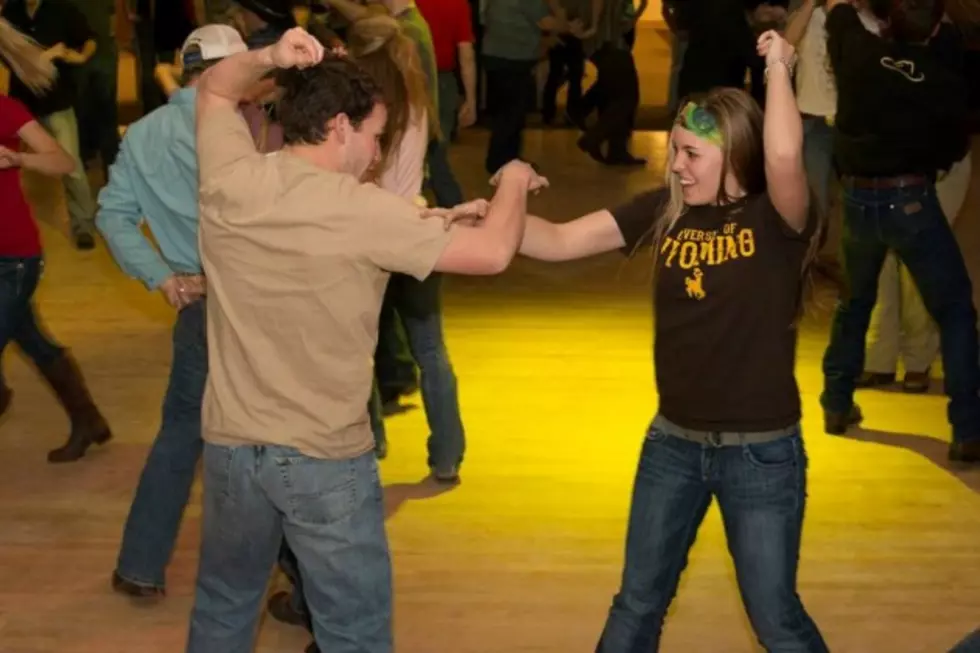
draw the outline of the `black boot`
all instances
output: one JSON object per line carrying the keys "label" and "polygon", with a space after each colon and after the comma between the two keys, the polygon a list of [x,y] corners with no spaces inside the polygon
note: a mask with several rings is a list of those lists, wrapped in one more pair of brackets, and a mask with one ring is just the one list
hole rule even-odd
{"label": "black boot", "polygon": [[847,413],[838,413],[824,410],[825,428],[825,433],[833,435],[844,435],[850,427],[859,425],[864,419],[859,407],[853,403],[850,409]]}
{"label": "black boot", "polygon": [[975,464],[980,462],[980,441],[975,440],[966,442],[955,442],[951,443],[948,453],[948,459],[953,462],[970,463]]}
{"label": "black boot", "polygon": [[70,419],[71,431],[68,441],[65,445],[48,453],[48,461],[52,463],[70,462],[80,459],[93,443],[103,444],[109,441],[112,436],[110,429],[92,399],[80,370],[68,351],[64,350],[62,356],[51,363],[39,369],[55,393]]}

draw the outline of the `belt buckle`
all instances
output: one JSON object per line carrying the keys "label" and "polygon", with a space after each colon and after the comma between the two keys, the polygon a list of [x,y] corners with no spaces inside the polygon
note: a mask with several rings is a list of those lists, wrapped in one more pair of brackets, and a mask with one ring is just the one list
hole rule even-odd
{"label": "belt buckle", "polygon": [[707,440],[710,445],[715,448],[720,448],[722,445],[721,434],[717,432],[709,432],[707,436]]}

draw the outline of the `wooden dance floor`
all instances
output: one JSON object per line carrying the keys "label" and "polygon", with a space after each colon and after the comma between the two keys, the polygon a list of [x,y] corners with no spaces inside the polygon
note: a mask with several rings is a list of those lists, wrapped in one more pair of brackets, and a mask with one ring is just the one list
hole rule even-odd
{"label": "wooden dance floor", "polygon": [[[461,485],[448,491],[425,482],[425,422],[421,408],[388,419],[391,454],[382,464],[395,573],[396,647],[399,653],[591,652],[620,574],[630,487],[644,430],[656,406],[651,367],[651,321],[645,260],[626,265],[611,255],[562,266],[519,261],[500,279],[449,279],[445,302],[446,333],[459,384],[469,446]],[[162,300],[118,272],[104,246],[85,254],[68,247],[60,190],[32,179],[29,189],[44,223],[49,265],[37,303],[51,331],[75,352],[117,439],[75,464],[51,466],[44,452],[63,443],[67,420],[37,376],[14,351],[4,361],[15,401],[0,430],[0,653],[174,653],[183,649],[196,569],[200,519],[198,487],[168,575],[169,596],[156,605],[137,605],[111,591],[109,582],[132,492],[156,429],[169,366],[171,313]],[[945,651],[980,622],[980,473],[945,466],[947,431],[944,398],[867,391],[859,395],[869,430],[854,439],[824,435],[819,407],[820,359],[827,340],[828,297],[823,311],[807,320],[800,343],[798,373],[804,398],[806,439],[810,457],[809,501],[800,574],[800,592],[833,651],[849,653],[934,653]],[[663,650],[669,653],[741,653],[757,650],[740,603],[718,513],[713,508],[706,519],[666,627]],[[617,201],[658,181],[659,163],[638,171],[604,170],[576,150],[571,132],[529,132],[528,153],[552,179],[553,188],[533,200],[533,211],[561,220]],[[486,135],[467,132],[452,155],[470,196],[487,190],[481,170]],[[264,619],[258,652],[300,652],[309,640],[303,631]],[[980,189],[976,173],[971,198],[958,226],[965,249],[977,256]],[[648,133],[636,137],[637,152],[662,161],[665,135]]]}

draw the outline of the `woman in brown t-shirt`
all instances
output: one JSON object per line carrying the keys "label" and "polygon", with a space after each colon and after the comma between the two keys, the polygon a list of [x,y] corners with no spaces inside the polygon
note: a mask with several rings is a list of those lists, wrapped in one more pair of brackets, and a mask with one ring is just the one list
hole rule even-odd
{"label": "woman in brown t-shirt", "polygon": [[655,270],[655,365],[660,407],[645,439],[634,486],[621,589],[615,597],[597,652],[610,653],[657,650],[663,622],[698,529],[713,498],[718,498],[744,604],[761,645],[768,650],[821,653],[828,648],[795,591],[806,490],[806,456],[800,432],[800,398],[794,375],[797,321],[805,273],[814,256],[820,225],[812,216],[802,154],[802,126],[790,78],[794,49],[772,31],[759,37],[759,53],[767,59],[767,114],[741,89],[716,89],[682,108],[671,133],[666,188],[642,194],[618,209],[599,211],[562,225],[529,218],[521,253],[542,260],[572,260],[620,248],[629,255],[652,247]]}

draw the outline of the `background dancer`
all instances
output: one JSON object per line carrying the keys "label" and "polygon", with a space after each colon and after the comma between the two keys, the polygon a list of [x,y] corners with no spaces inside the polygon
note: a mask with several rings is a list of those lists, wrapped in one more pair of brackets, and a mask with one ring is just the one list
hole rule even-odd
{"label": "background dancer", "polygon": [[[208,371],[205,290],[198,247],[198,169],[196,156],[195,115],[196,87],[201,74],[226,56],[248,49],[238,32],[226,25],[208,25],[192,32],[181,49],[181,88],[169,96],[169,102],[127,128],[116,163],[111,168],[109,183],[100,193],[97,223],[121,269],[151,290],[159,290],[177,313],[173,331],[170,378],[162,406],[160,429],[145,463],[125,527],[112,584],[118,593],[146,597],[161,595],[165,592],[165,572],[173,551],[203,445],[201,437],[201,405]],[[151,244],[140,227],[146,222],[160,251]]]}
{"label": "background dancer", "polygon": [[95,248],[94,225],[95,203],[80,152],[78,127],[74,106],[76,101],[75,68],[86,64],[96,51],[96,40],[82,13],[69,0],[6,0],[2,6],[2,16],[21,32],[29,35],[47,49],[43,56],[55,63],[59,73],[51,87],[42,93],[36,93],[15,76],[11,76],[9,95],[23,103],[73,160],[73,169],[62,178],[66,196],[72,239],[77,248],[85,250]]}
{"label": "background dancer", "polygon": [[[56,178],[74,172],[76,162],[32,116],[23,104],[12,98],[0,94],[0,241],[0,356],[12,340],[32,361],[55,394],[71,420],[71,430],[66,445],[48,452],[48,462],[59,463],[79,460],[92,444],[105,444],[112,436],[110,429],[91,397],[80,369],[68,350],[52,339],[39,322],[33,300],[44,267],[42,246],[39,230],[21,186],[20,170],[25,169]],[[0,418],[11,405],[13,393],[5,383],[0,368]],[[23,143],[29,151],[20,151]]]}
{"label": "background dancer", "polygon": [[868,32],[851,4],[832,0],[827,20],[828,50],[838,92],[838,110],[835,123],[835,159],[844,188],[845,228],[841,239],[847,288],[837,309],[823,365],[825,379],[822,397],[826,432],[841,435],[863,418],[853,399],[855,386],[863,370],[867,329],[876,299],[880,273],[888,250],[894,251],[914,279],[929,312],[939,326],[952,441],[947,456],[953,461],[980,463],[980,355],[971,282],[958,244],[937,199],[935,184],[938,170],[948,170],[966,152],[966,82],[962,75],[959,42],[951,25],[942,23],[942,5],[932,0],[901,0],[890,6],[888,41]]}

